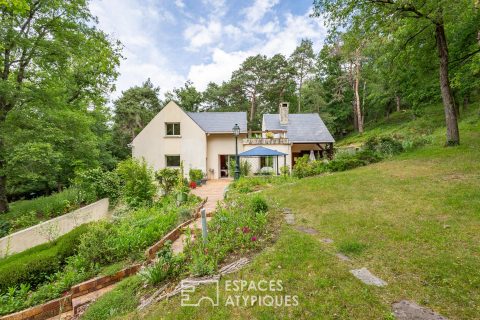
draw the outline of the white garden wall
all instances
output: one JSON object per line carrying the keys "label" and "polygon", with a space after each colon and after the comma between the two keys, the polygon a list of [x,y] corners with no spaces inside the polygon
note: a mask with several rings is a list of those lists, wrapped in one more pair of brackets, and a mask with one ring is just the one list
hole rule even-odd
{"label": "white garden wall", "polygon": [[0,239],[0,257],[23,251],[30,248],[47,242],[55,239],[62,235],[67,233],[82,224],[102,219],[108,217],[109,200],[106,198],[66,214],[44,222],[23,230],[14,233]]}

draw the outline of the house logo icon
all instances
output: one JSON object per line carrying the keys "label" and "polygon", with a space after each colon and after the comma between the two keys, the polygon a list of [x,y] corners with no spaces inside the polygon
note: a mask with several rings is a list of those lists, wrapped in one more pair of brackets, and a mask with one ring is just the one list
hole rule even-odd
{"label": "house logo icon", "polygon": [[[191,280],[187,279],[181,281],[181,306],[197,307],[204,303],[209,303],[214,307],[219,305],[219,279],[204,279],[200,281],[196,280]],[[191,296],[195,293],[196,289],[200,284],[215,284],[215,297],[207,296],[202,296],[196,300],[192,301]]]}

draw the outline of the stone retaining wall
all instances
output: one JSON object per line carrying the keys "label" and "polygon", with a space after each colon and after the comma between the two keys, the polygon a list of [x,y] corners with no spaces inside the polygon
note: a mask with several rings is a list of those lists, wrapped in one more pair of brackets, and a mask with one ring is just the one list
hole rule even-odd
{"label": "stone retaining wall", "polygon": [[0,239],[0,258],[11,254],[21,252],[35,246],[51,241],[81,225],[92,221],[96,221],[108,217],[109,200],[106,198],[66,214],[14,233]]}

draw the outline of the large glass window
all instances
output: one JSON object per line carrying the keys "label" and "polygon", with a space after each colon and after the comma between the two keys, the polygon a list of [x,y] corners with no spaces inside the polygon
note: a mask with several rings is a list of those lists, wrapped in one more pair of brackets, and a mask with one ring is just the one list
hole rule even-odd
{"label": "large glass window", "polygon": [[180,123],[166,123],[166,135],[169,136],[179,136],[180,134]]}
{"label": "large glass window", "polygon": [[180,165],[180,155],[166,155],[166,166],[169,167],[179,167]]}

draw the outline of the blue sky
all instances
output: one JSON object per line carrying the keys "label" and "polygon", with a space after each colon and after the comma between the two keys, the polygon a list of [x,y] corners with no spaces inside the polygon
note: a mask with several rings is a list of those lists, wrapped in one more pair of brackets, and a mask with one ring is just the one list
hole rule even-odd
{"label": "blue sky", "polygon": [[90,5],[92,13],[98,17],[100,28],[116,39],[120,40],[124,46],[123,54],[125,58],[120,65],[120,76],[117,82],[117,91],[112,97],[118,96],[121,91],[141,83],[148,78],[164,92],[183,85],[186,80],[191,80],[202,91],[210,81],[218,83],[229,78],[231,73],[246,57],[260,53],[269,56],[280,53],[288,56],[294,49],[303,37],[313,40],[316,50],[320,48],[326,33],[326,29],[321,19],[310,18],[312,0],[289,1],[283,0],[246,0],[242,1],[206,0],[91,0]]}

